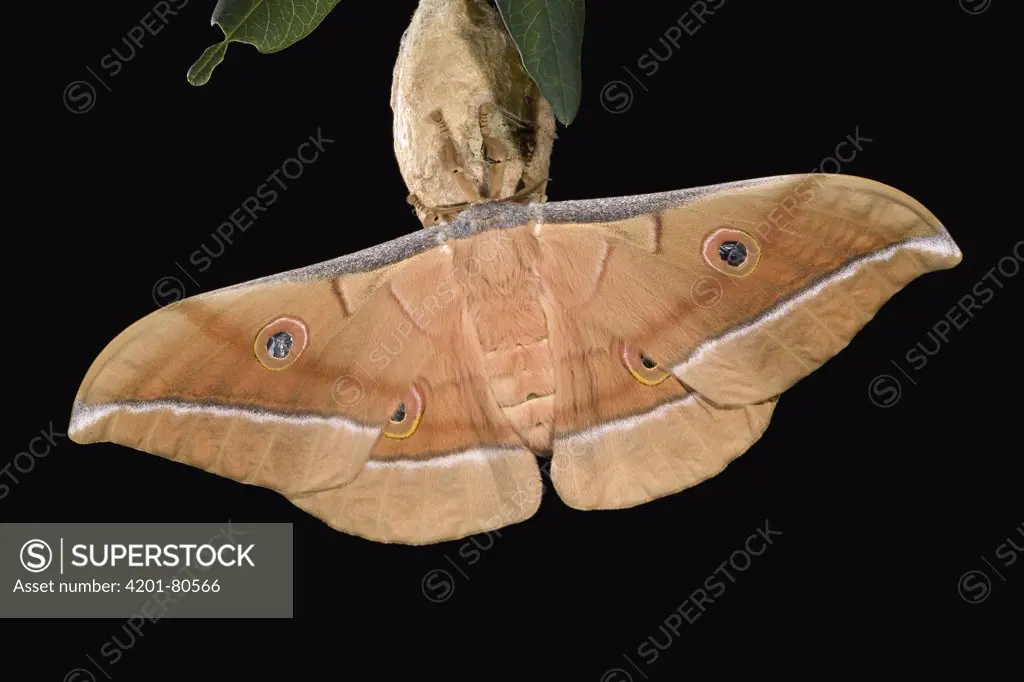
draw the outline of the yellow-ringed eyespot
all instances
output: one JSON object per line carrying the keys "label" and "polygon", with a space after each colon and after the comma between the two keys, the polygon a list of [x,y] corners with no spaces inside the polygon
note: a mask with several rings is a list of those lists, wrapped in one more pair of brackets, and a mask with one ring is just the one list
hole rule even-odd
{"label": "yellow-ringed eyespot", "polygon": [[749,275],[757,266],[761,256],[761,248],[759,242],[749,234],[740,230],[726,227],[722,227],[715,230],[706,237],[703,246],[703,255],[706,263],[716,270],[732,277],[740,278]]}
{"label": "yellow-ringed eyespot", "polygon": [[285,369],[297,360],[308,346],[308,331],[306,325],[301,320],[291,317],[281,317],[264,326],[256,336],[254,343],[254,352],[257,359],[265,368],[276,371]]}
{"label": "yellow-ringed eyespot", "polygon": [[624,365],[636,380],[647,386],[655,386],[666,380],[671,375],[659,367],[658,363],[644,352],[638,350],[628,343],[623,343],[621,354]]}
{"label": "yellow-ringed eyespot", "polygon": [[418,427],[424,411],[424,402],[422,394],[417,386],[413,385],[406,396],[400,401],[390,417],[387,426],[383,432],[386,437],[394,439],[406,439],[413,435]]}

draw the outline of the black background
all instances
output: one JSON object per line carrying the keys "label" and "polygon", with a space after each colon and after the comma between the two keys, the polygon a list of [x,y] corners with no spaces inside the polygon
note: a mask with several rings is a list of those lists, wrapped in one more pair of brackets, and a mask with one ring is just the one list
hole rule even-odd
{"label": "black background", "polygon": [[[148,624],[115,664],[99,653],[113,636],[130,643],[120,620],[23,621],[4,639],[6,679],[56,679],[98,661],[113,679],[185,678],[304,679],[317,671],[342,678],[440,677],[601,680],[608,670],[622,668],[635,679],[676,679],[691,668],[708,642],[724,642],[736,653],[719,664],[760,666],[745,642],[782,636],[777,653],[854,649],[862,663],[884,642],[904,644],[915,636],[1008,631],[1008,615],[1019,608],[1024,555],[997,578],[985,564],[1020,524],[1019,316],[1023,276],[1004,277],[989,302],[917,372],[904,356],[919,342],[934,347],[928,333],[1019,241],[1017,134],[1010,121],[1020,82],[1011,72],[1008,0],[971,15],[955,0],[914,3],[732,0],[649,77],[636,64],[683,13],[689,3],[589,2],[583,61],[583,103],[576,122],[558,131],[548,192],[552,201],[652,192],[815,169],[848,134],[872,139],[840,170],[891,184],[920,200],[944,222],[965,254],[961,266],[910,283],[838,356],[784,395],[765,437],[722,474],[688,491],[626,511],[577,512],[547,488],[540,511],[530,521],[472,539],[418,548],[378,544],[336,532],[273,493],[113,444],[78,446],[63,438],[0,502],[2,521],[275,521],[295,524],[295,619],[275,621],[164,620]],[[399,39],[415,7],[413,0],[344,0],[308,39],[271,56],[237,44],[205,88],[188,86],[185,70],[220,33],[208,23],[213,1],[192,0],[112,78],[99,63],[152,6],[144,3],[73,3],[55,15],[30,111],[46,135],[8,134],[12,145],[31,143],[23,211],[9,240],[8,260],[21,274],[8,282],[8,404],[1,467],[49,424],[65,432],[73,396],[91,361],[120,330],[156,308],[152,288],[162,277],[178,276],[189,295],[329,259],[418,229],[392,151],[390,85]],[[337,141],[206,271],[200,273],[187,259],[316,130]],[[650,664],[636,652],[648,636],[666,639],[658,626],[767,520],[782,536]],[[975,568],[989,572],[993,590],[982,603],[968,603],[957,590],[960,576]],[[69,112],[58,97],[75,79],[94,84],[95,104],[85,113]],[[629,83],[635,96],[627,110],[612,114],[602,105],[602,88],[615,79]],[[899,401],[883,410],[870,400],[869,384],[887,373],[902,383]],[[442,604],[426,599],[421,581],[434,568],[448,571],[454,591]]]}

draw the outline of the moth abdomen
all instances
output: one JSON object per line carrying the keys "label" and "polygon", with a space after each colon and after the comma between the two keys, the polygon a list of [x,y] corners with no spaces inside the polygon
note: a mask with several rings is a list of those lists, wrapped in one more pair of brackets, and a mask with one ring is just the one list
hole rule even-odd
{"label": "moth abdomen", "polygon": [[456,267],[462,272],[469,316],[480,352],[481,362],[492,393],[505,418],[528,448],[537,453],[550,452],[553,434],[554,390],[554,361],[549,336],[549,324],[540,299],[544,289],[532,265],[537,257],[536,244],[529,227],[498,231],[463,242],[456,256]]}
{"label": "moth abdomen", "polygon": [[537,453],[550,452],[551,446],[555,395],[554,380],[554,363],[547,336],[533,343],[497,349],[485,355],[486,366],[492,391],[505,416],[528,448]]}

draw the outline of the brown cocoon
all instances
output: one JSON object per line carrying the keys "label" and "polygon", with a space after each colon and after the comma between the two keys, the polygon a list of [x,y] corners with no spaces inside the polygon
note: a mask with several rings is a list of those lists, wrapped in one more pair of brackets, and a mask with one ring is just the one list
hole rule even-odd
{"label": "brown cocoon", "polygon": [[488,0],[421,0],[401,43],[393,79],[391,103],[394,114],[393,132],[395,153],[416,214],[425,225],[452,220],[459,211],[480,198],[543,201],[555,131],[554,112],[524,68],[517,49],[498,12]]}

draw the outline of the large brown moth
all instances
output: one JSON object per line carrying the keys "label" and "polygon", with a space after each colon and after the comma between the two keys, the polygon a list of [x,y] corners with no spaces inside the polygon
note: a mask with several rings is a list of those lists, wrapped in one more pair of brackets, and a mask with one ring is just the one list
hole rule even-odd
{"label": "large brown moth", "polygon": [[877,182],[840,175],[791,175],[643,196],[543,203],[555,126],[551,109],[515,58],[515,48],[486,0],[422,0],[402,43],[392,91],[395,151],[417,215],[426,229],[348,256],[186,299],[146,317],[119,335],[92,364],[76,396],[69,432],[75,442],[113,441],[276,491],[339,530],[379,541],[421,544],[462,537],[528,519],[537,510],[543,490],[536,455],[550,457],[553,486],[566,504],[579,509],[623,508],[677,492],[715,475],[761,437],[780,394],[841,350],[888,299],[916,276],[958,264],[961,252],[934,215],[911,197]]}
{"label": "large brown moth", "polygon": [[579,510],[629,507],[682,490],[716,474],[760,437],[782,392],[837,353],[894,293],[920,274],[957,265],[962,253],[934,215],[909,196],[871,180],[835,175],[791,175],[643,196],[546,203],[480,202],[456,219],[332,261],[189,298],[149,315],[119,335],[94,362],[77,394],[69,432],[76,442],[113,441],[279,492],[335,528],[374,540],[418,544],[451,539],[525,520],[537,510],[542,487],[535,454],[552,456],[551,480],[563,501]]}

